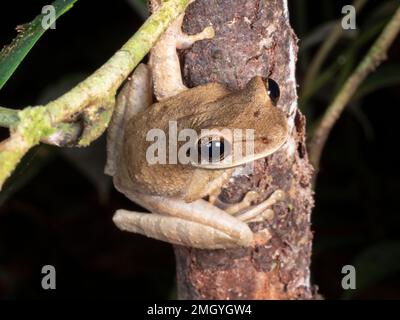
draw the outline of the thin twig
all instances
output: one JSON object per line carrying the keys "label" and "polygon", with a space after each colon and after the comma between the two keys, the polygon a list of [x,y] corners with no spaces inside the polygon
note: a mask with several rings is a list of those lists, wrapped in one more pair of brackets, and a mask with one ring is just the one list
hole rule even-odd
{"label": "thin twig", "polygon": [[[310,88],[313,84],[316,78],[319,73],[322,66],[332,49],[336,44],[341,37],[344,31],[340,18],[335,24],[330,33],[325,40],[314,57],[306,75],[304,82],[302,96],[306,96]],[[355,0],[353,5],[358,13],[363,7],[366,4],[367,0]]]}
{"label": "thin twig", "polygon": [[388,49],[395,39],[400,29],[400,7],[399,7],[392,18],[373,45],[367,54],[350,77],[346,82],[332,103],[328,108],[323,116],[321,121],[318,126],[313,135],[310,146],[310,159],[317,172],[318,170],[321,154],[327,139],[332,128],[348,103],[360,85],[368,75],[371,72],[379,66],[386,57]]}
{"label": "thin twig", "polygon": [[56,131],[57,126],[61,123],[69,120],[79,114],[86,111],[90,115],[96,109],[104,108],[106,112],[98,120],[96,125],[93,120],[90,131],[86,133],[82,145],[86,145],[98,136],[101,132],[105,130],[112,112],[116,92],[121,84],[155,44],[159,37],[166,29],[170,23],[176,19],[178,15],[184,11],[191,0],[170,0],[163,3],[162,7],[156,11],[128,41],[125,45],[112,56],[103,66],[82,82],[61,97],[43,106],[29,107],[18,112],[19,123],[11,124],[13,120],[5,116],[9,111],[0,108],[0,118],[5,126],[11,127],[10,138],[0,143],[0,189],[27,151],[44,139],[52,136]]}

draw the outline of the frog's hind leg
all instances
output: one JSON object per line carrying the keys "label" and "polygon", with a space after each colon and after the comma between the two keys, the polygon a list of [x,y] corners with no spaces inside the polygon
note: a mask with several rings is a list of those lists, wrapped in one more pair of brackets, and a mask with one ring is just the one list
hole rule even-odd
{"label": "frog's hind leg", "polygon": [[113,217],[113,221],[120,229],[142,234],[152,238],[176,244],[204,249],[217,249],[241,246],[247,246],[251,245],[253,238],[253,234],[247,224],[233,217],[222,210],[203,200],[202,199],[189,203],[179,199],[174,199],[155,196],[142,195],[134,200],[154,213],[148,214],[123,210],[118,210]]}
{"label": "frog's hind leg", "polygon": [[122,230],[144,235],[151,238],[174,244],[203,249],[219,249],[237,246],[237,244],[225,233],[211,227],[203,225],[199,223],[182,219],[177,217],[167,216],[153,213],[149,214],[124,210],[123,209],[116,212],[113,219],[114,223]]}
{"label": "frog's hind leg", "polygon": [[181,245],[203,249],[214,249],[229,248],[239,246],[249,246],[253,243],[254,235],[246,223],[266,219],[271,213],[270,207],[284,198],[284,194],[281,190],[277,190],[266,200],[257,206],[243,213],[238,213],[234,216],[202,199],[189,203],[182,200],[157,196],[144,195],[136,196],[130,193],[130,199],[153,212],[150,214],[120,210],[116,212],[113,218],[114,223],[121,229],[171,243]]}
{"label": "frog's hind leg", "polygon": [[137,113],[152,104],[152,82],[151,73],[148,67],[144,64],[140,64],[126,81],[118,95],[111,122],[110,123],[107,134],[107,161],[105,169],[105,173],[111,176],[115,175],[115,169],[118,162],[116,158],[120,152],[123,141],[123,135],[125,124]]}

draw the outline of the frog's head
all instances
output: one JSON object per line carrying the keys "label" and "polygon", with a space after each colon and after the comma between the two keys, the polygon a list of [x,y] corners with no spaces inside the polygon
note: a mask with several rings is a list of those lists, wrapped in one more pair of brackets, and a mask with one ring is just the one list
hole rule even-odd
{"label": "frog's head", "polygon": [[215,101],[199,106],[197,115],[191,125],[199,134],[195,149],[191,156],[191,163],[194,167],[220,170],[234,167],[266,157],[279,149],[286,141],[288,134],[287,118],[284,112],[276,106],[279,99],[279,87],[274,80],[256,76],[248,83],[244,89],[227,95]]}
{"label": "frog's head", "polygon": [[[187,202],[204,197],[214,188],[229,179],[234,167],[268,156],[280,148],[287,139],[288,132],[286,114],[276,106],[279,95],[278,86],[271,80],[255,77],[241,90],[232,92],[215,82],[193,88],[143,110],[131,118],[124,133],[124,141],[122,155],[123,163],[127,165],[127,176],[140,192],[184,197]],[[149,162],[148,155],[155,155],[154,159],[163,158],[164,162]],[[148,137],[149,132],[161,134],[154,139]],[[184,131],[192,134],[189,140],[184,138]],[[170,141],[176,141],[176,147],[170,148]],[[212,161],[199,162],[199,156]],[[189,145],[189,154],[182,146]],[[176,150],[175,154],[169,151]],[[172,121],[174,128],[170,127]]]}

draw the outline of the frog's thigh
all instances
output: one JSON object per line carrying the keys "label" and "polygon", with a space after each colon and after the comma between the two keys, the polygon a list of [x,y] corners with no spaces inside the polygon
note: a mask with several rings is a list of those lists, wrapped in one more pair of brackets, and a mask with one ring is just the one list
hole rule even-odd
{"label": "frog's thigh", "polygon": [[[222,210],[201,199],[190,203],[177,199],[166,198],[157,196],[141,195],[137,202],[148,209],[153,212],[158,212],[161,214],[142,214],[129,217],[130,213],[118,211],[113,220],[123,229],[129,230],[126,225],[130,224],[132,232],[138,232],[158,239],[189,246],[212,249],[238,246],[249,246],[253,238],[253,234],[247,224],[233,217]],[[164,236],[168,233],[168,237]]]}
{"label": "frog's thigh", "polygon": [[236,242],[227,234],[211,227],[194,222],[175,217],[167,216],[151,213],[151,214],[122,210],[118,210],[113,217],[114,222],[120,229],[135,233],[138,233],[156,239],[175,244],[203,249],[218,249],[237,246]]}

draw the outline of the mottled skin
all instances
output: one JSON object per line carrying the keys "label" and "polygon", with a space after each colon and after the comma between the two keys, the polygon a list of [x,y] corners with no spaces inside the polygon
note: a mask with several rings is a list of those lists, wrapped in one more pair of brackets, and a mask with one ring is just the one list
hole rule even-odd
{"label": "mottled skin", "polygon": [[[126,82],[118,97],[116,109],[108,134],[108,157],[106,173],[113,176],[115,187],[133,201],[150,210],[150,214],[118,210],[113,219],[119,228],[176,244],[206,249],[212,249],[251,245],[254,236],[247,223],[251,221],[263,219],[263,212],[276,202],[282,199],[283,194],[279,189],[268,199],[256,207],[248,208],[255,197],[254,193],[249,193],[241,203],[231,206],[217,205],[217,196],[221,187],[230,178],[236,167],[269,155],[279,149],[285,143],[288,133],[286,117],[283,112],[272,104],[265,81],[260,77],[254,77],[242,91],[231,92],[220,84],[212,83],[189,89],[183,87],[176,50],[183,41],[187,46],[195,41],[210,37],[208,32],[186,38],[181,31],[182,16],[170,28],[152,51],[150,68],[142,64],[135,71],[131,79]],[[168,135],[169,121],[177,121],[178,132],[183,129],[192,129],[199,133],[203,129],[254,129],[254,154],[228,165],[219,163],[210,165],[174,164],[149,164],[146,158],[146,152],[153,141],[146,141],[146,135],[152,128],[159,128]],[[152,86],[158,102],[152,103]],[[178,148],[185,142],[178,142]],[[236,141],[229,141],[233,146]],[[209,201],[203,200],[208,195]]]}

